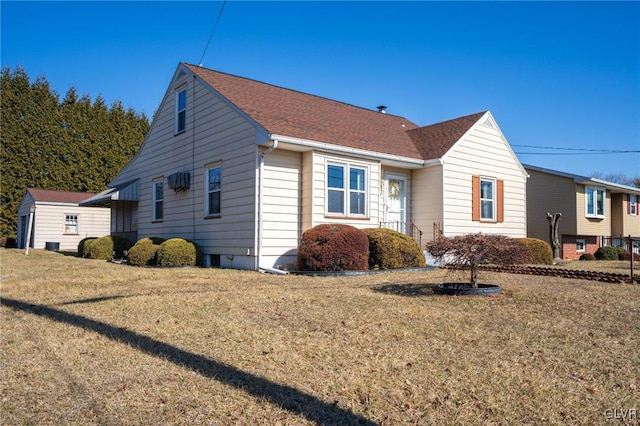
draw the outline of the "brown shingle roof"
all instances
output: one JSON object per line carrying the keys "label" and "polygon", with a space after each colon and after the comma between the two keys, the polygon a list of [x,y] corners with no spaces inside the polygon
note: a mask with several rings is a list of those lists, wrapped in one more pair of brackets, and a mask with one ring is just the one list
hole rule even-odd
{"label": "brown shingle roof", "polygon": [[422,158],[426,160],[440,158],[485,114],[486,111],[446,121],[408,131],[409,136],[411,137],[420,153]]}
{"label": "brown shingle roof", "polygon": [[77,204],[96,194],[92,193],[58,191],[37,189],[33,188],[28,188],[27,191],[33,198],[37,202],[49,202],[68,203]]}
{"label": "brown shingle roof", "polygon": [[[364,150],[420,159],[431,159],[436,152],[441,155],[458,140],[451,142],[451,138],[457,135],[462,136],[474,122],[470,123],[472,117],[479,118],[482,113],[421,128],[406,118],[358,107],[333,100],[288,89],[188,64],[183,64],[271,134],[327,143]],[[435,125],[437,129],[429,129]]]}

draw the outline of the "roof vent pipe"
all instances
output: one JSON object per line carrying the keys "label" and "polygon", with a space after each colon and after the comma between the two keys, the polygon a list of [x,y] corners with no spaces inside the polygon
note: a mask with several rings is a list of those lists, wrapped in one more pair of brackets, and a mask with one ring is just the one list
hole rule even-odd
{"label": "roof vent pipe", "polygon": [[386,114],[386,109],[387,107],[383,105],[379,105],[381,106],[377,106],[378,112],[385,114]]}

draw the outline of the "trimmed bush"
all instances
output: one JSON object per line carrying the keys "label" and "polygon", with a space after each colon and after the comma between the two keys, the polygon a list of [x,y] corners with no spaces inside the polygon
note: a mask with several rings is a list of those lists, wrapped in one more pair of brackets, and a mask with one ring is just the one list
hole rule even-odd
{"label": "trimmed bush", "polygon": [[197,254],[198,250],[195,244],[181,238],[172,238],[162,243],[156,253],[156,264],[160,266],[195,266],[197,263]]}
{"label": "trimmed bush", "polygon": [[107,260],[113,257],[112,253],[115,251],[115,258],[123,258],[124,256],[123,252],[131,248],[132,244],[129,240],[123,237],[110,235],[94,239],[90,239],[84,242],[82,257],[94,259],[103,259]]}
{"label": "trimmed bush", "polygon": [[357,270],[368,270],[369,250],[369,239],[364,232],[350,225],[338,224],[322,224],[309,229],[303,233],[297,257],[297,266],[299,270],[312,271],[334,271]]}
{"label": "trimmed bush", "polygon": [[591,261],[596,260],[595,256],[593,254],[589,253],[583,253],[579,258],[579,260],[584,261]]}
{"label": "trimmed bush", "polygon": [[517,238],[516,240],[530,251],[531,255],[531,264],[553,264],[553,252],[552,248],[549,243],[543,240],[535,238]]}
{"label": "trimmed bush", "polygon": [[394,230],[383,228],[369,228],[361,230],[367,235],[369,242],[369,268],[392,269],[418,267],[424,267],[426,263],[424,255],[417,242],[409,236]]}
{"label": "trimmed bush", "polygon": [[160,246],[165,240],[161,238],[152,237],[148,237],[140,240],[129,249],[127,257],[127,263],[136,266],[140,266],[153,265],[155,262],[155,255]]}
{"label": "trimmed bush", "polygon": [[595,253],[595,258],[598,260],[619,260],[619,253],[624,251],[624,249],[620,247],[603,246],[597,249]]}
{"label": "trimmed bush", "polygon": [[[620,251],[618,255],[618,259],[620,260],[627,261],[631,260],[631,253],[628,251]],[[640,261],[640,254],[635,253],[634,252],[633,257],[634,262],[636,261]]]}
{"label": "trimmed bush", "polygon": [[77,252],[77,256],[82,257],[88,257],[88,253],[86,251],[86,244],[88,241],[97,239],[97,237],[88,237],[83,239],[78,243]]}

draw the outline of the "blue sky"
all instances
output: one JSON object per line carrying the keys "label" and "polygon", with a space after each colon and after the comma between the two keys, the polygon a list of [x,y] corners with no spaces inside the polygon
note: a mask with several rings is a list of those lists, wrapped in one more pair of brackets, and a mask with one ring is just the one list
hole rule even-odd
{"label": "blue sky", "polygon": [[[426,125],[490,109],[521,162],[577,174],[620,173],[632,177],[640,174],[640,2],[362,2],[314,2],[228,1],[206,52],[206,46],[223,2],[21,2],[1,1],[1,59],[3,67],[23,67],[32,79],[44,75],[61,97],[74,85],[79,93],[103,97],[109,105],[116,100],[150,117],[159,105],[178,62],[201,63],[207,67],[372,109],[381,104],[388,106],[387,112],[408,118],[419,125]],[[604,153],[592,150],[622,150],[636,153]],[[531,148],[527,146],[568,148],[572,151]]]}

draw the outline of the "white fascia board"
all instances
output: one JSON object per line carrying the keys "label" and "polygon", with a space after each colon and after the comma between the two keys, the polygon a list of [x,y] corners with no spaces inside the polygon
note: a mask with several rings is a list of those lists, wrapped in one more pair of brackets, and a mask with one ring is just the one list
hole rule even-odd
{"label": "white fascia board", "polygon": [[78,207],[80,206],[76,203],[55,202],[50,202],[36,201],[35,204],[37,206],[42,206],[46,205],[53,206],[63,206],[74,207]]}
{"label": "white fascia board", "polygon": [[385,161],[399,163],[415,168],[439,163],[439,159],[426,161],[414,158],[376,152],[361,149],[342,146],[329,143],[309,140],[280,135],[272,134],[271,139],[281,142],[308,148],[328,151],[336,153],[350,155],[356,157],[370,159],[384,162]]}

